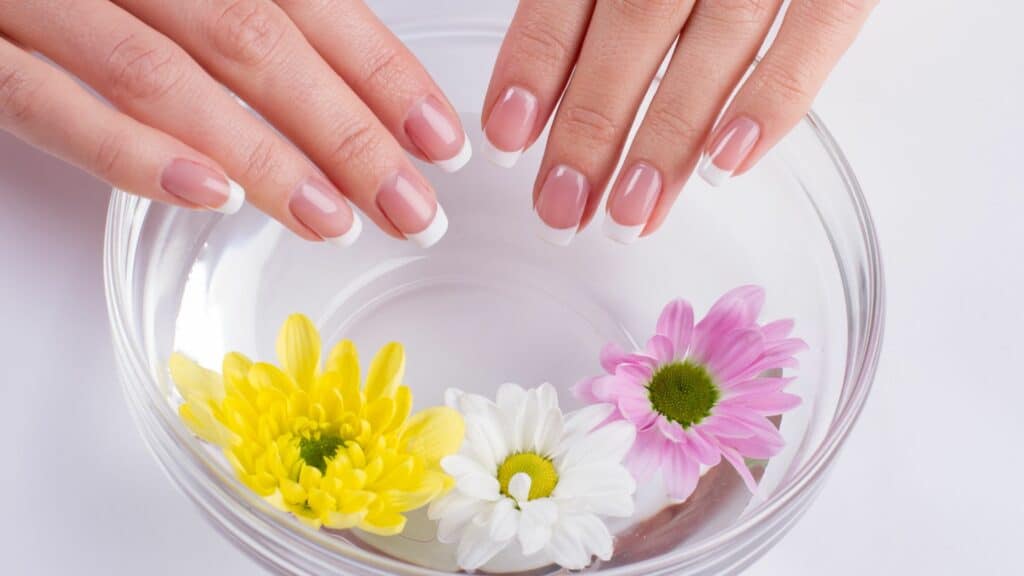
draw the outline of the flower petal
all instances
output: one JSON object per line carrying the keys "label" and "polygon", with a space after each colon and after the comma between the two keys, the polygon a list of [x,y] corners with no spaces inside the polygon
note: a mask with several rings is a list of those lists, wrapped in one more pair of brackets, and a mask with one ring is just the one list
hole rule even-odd
{"label": "flower petal", "polygon": [[492,511],[489,526],[489,535],[492,540],[499,542],[506,542],[516,536],[518,530],[520,513],[515,504],[511,499],[506,498],[499,501],[494,507]]}
{"label": "flower petal", "polygon": [[528,556],[537,553],[550,543],[552,527],[558,519],[558,508],[555,502],[547,498],[543,498],[519,504],[521,509],[519,530],[517,535],[523,554]]}
{"label": "flower petal", "polygon": [[396,391],[393,399],[394,403],[394,412],[390,423],[384,432],[389,433],[399,428],[407,419],[411,411],[413,400],[411,390],[406,386],[399,386]]}
{"label": "flower petal", "polygon": [[514,383],[505,383],[499,386],[496,395],[496,404],[501,412],[508,414],[514,414],[522,406],[527,392],[521,387]]}
{"label": "flower petal", "polygon": [[[470,413],[464,417],[466,428],[466,437],[465,442],[477,461],[486,469],[497,469],[498,465],[508,456],[509,452],[500,421],[496,420],[488,414]],[[496,410],[492,405],[491,410]]]}
{"label": "flower petal", "polygon": [[646,352],[656,359],[659,365],[668,364],[674,360],[674,348],[672,343],[668,337],[659,334],[655,334],[647,341]]}
{"label": "flower petal", "polygon": [[540,409],[540,413],[544,414],[548,411],[554,409],[559,409],[557,393],[556,389],[549,383],[545,382],[533,390],[538,399],[538,405]]}
{"label": "flower petal", "polygon": [[603,375],[602,376],[590,377],[581,380],[571,388],[571,391],[576,398],[588,403],[595,403],[602,401],[595,396],[594,397],[593,388],[595,383],[599,380],[607,376]]}
{"label": "flower petal", "polygon": [[518,503],[524,503],[529,501],[529,494],[532,483],[532,478],[528,474],[519,472],[513,475],[508,484],[508,494],[512,496]]}
{"label": "flower petal", "polygon": [[715,302],[705,317],[694,327],[691,356],[702,362],[706,360],[709,346],[726,334],[735,330],[751,327],[757,318],[763,305],[764,299],[764,290],[757,286],[743,286],[726,293]]}
{"label": "flower petal", "polygon": [[563,417],[561,411],[556,407],[547,409],[547,412],[536,431],[534,441],[534,445],[538,454],[547,455],[553,454],[557,449],[560,441],[563,435]]}
{"label": "flower petal", "polygon": [[741,405],[761,415],[767,416],[781,414],[791,410],[799,406],[802,402],[801,397],[783,392],[768,392],[766,393],[753,393],[741,395],[728,399],[730,403]]}
{"label": "flower petal", "polygon": [[795,323],[793,319],[783,319],[771,322],[762,326],[762,332],[766,339],[769,341],[777,340],[786,338],[793,330]]}
{"label": "flower petal", "polygon": [[579,464],[599,459],[605,461],[620,462],[633,445],[636,434],[635,426],[626,421],[620,420],[612,422],[576,439],[573,443],[560,445],[561,453],[555,456],[556,465],[561,469],[567,469]]}
{"label": "flower petal", "polygon": [[321,341],[315,326],[309,318],[301,314],[292,314],[287,318],[278,335],[276,343],[276,351],[282,367],[300,387],[310,386],[319,370],[319,362],[321,351]]}
{"label": "flower petal", "polygon": [[468,497],[459,492],[452,492],[440,499],[432,502],[428,510],[428,517],[433,520],[438,520],[437,538],[440,542],[449,543],[456,541],[462,528],[476,516],[485,512],[490,503]]}
{"label": "flower petal", "polygon": [[733,450],[723,446],[722,449],[722,455],[730,463],[740,476],[744,482],[746,486],[752,493],[756,491],[757,487],[756,481],[743,459],[743,457]]}
{"label": "flower petal", "polygon": [[458,490],[467,496],[480,500],[491,501],[496,501],[500,499],[500,485],[498,481],[495,477],[490,475],[473,473],[460,476],[456,480],[456,486]]}
{"label": "flower petal", "polygon": [[695,490],[700,477],[698,461],[681,447],[677,447],[669,452],[662,469],[664,482],[668,493],[672,499],[681,501],[687,499]]}
{"label": "flower petal", "polygon": [[667,419],[663,416],[659,416],[657,419],[657,426],[659,431],[669,440],[674,443],[679,443],[685,441],[685,432],[681,425]]}
{"label": "flower petal", "polygon": [[658,420],[659,414],[653,410],[649,398],[638,398],[634,396],[623,396],[618,399],[617,407],[622,415],[636,426],[638,430],[645,430],[651,427]]}
{"label": "flower petal", "polygon": [[590,555],[582,540],[582,535],[574,530],[571,522],[563,521],[554,527],[547,549],[555,563],[570,570],[580,570],[586,567],[590,562]]}
{"label": "flower petal", "polygon": [[359,382],[361,377],[357,350],[353,342],[349,340],[342,340],[330,351],[325,367],[325,371],[330,372],[336,372],[340,374],[344,380]]}
{"label": "flower petal", "polygon": [[766,441],[762,438],[753,437],[749,438],[743,438],[727,439],[722,442],[746,458],[765,459],[773,457],[779,453],[784,447],[784,443],[777,443]]}
{"label": "flower petal", "polygon": [[600,364],[605,371],[610,374],[614,373],[617,365],[621,363],[625,360],[626,354],[620,345],[616,343],[609,343],[604,346],[600,353]]}
{"label": "flower petal", "polygon": [[402,382],[404,376],[405,360],[404,349],[400,344],[392,342],[380,349],[371,363],[367,377],[365,392],[367,402],[372,402],[378,398],[392,396],[397,388]]}
{"label": "flower petal", "polygon": [[565,472],[560,478],[552,497],[559,501],[565,508],[574,512],[599,514],[604,516],[629,517],[634,513],[633,495],[636,490],[636,482],[631,474],[621,465],[603,462],[575,467]]}
{"label": "flower petal", "polygon": [[444,457],[454,453],[458,450],[463,440],[465,429],[463,419],[459,413],[451,408],[438,406],[424,410],[414,415],[408,420],[402,433],[402,440],[405,444],[407,450],[424,458],[428,467],[434,467]]}
{"label": "flower petal", "polygon": [[793,377],[764,377],[741,381],[737,381],[731,384],[723,386],[732,394],[761,393],[781,391],[792,382],[796,379]]}
{"label": "flower petal", "polygon": [[585,563],[589,563],[591,556],[596,556],[602,560],[606,561],[610,560],[613,553],[613,541],[612,536],[604,523],[595,514],[584,514],[568,518],[562,524],[566,529],[578,534],[586,555]]}
{"label": "flower petal", "polygon": [[211,402],[218,402],[224,398],[224,385],[220,374],[202,367],[192,359],[180,353],[173,353],[168,361],[168,368],[179,392],[186,401],[200,403]]}
{"label": "flower petal", "polygon": [[562,439],[563,442],[572,442],[579,434],[586,434],[590,432],[607,419],[615,410],[615,405],[604,403],[602,404],[592,404],[566,415],[564,421]]}
{"label": "flower petal", "polygon": [[709,467],[719,464],[721,459],[721,454],[714,444],[702,433],[699,427],[687,431],[686,438],[688,446],[695,458],[702,464]]}
{"label": "flower petal", "polygon": [[678,299],[669,303],[663,310],[657,322],[656,333],[665,337],[671,342],[673,351],[673,359],[680,360],[686,357],[692,336],[694,324],[694,314],[691,306],[686,300]]}
{"label": "flower petal", "polygon": [[733,378],[745,372],[761,354],[764,348],[764,338],[760,331],[755,329],[744,329],[728,333],[723,336],[721,341],[715,343],[708,349],[706,363],[719,382],[728,382]]}
{"label": "flower petal", "polygon": [[624,463],[638,483],[642,483],[648,481],[656,470],[661,466],[664,453],[671,448],[671,445],[657,429],[639,432],[632,448],[626,457]]}
{"label": "flower petal", "polygon": [[490,560],[507,545],[507,542],[498,542],[491,539],[489,527],[469,523],[463,533],[457,549],[457,561],[461,569],[468,571],[473,571],[478,569]]}

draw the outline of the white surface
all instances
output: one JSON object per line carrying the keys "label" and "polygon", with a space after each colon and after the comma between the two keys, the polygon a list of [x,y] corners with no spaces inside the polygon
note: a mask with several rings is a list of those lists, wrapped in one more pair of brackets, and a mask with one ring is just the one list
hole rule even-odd
{"label": "white surface", "polygon": [[[1024,357],[1024,177],[1020,171],[1024,122],[1024,78],[1019,61],[1022,6],[992,0],[964,3],[883,2],[816,105],[846,151],[868,195],[880,231],[888,278],[889,313],[886,343],[874,393],[818,501],[793,531],[748,573],[754,575],[1013,574],[1023,561],[1024,505],[1018,494],[1023,470],[1019,442],[1024,436],[1024,386],[1018,361]],[[0,549],[4,574],[254,574],[260,569],[223,540],[170,485],[145,449],[129,417],[115,378],[102,289],[101,253],[106,187],[0,134],[0,335],[4,364],[0,372],[0,492],[6,503],[0,522]]]}

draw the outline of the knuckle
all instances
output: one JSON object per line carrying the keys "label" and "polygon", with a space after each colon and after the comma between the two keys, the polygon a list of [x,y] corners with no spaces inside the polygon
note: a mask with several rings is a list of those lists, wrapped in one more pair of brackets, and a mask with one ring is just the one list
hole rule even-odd
{"label": "knuckle", "polygon": [[116,44],[107,57],[106,62],[110,88],[116,96],[139,100],[148,100],[157,99],[170,91],[183,77],[182,58],[172,46],[156,46],[133,35],[128,35]]}
{"label": "knuckle", "polygon": [[266,62],[275,51],[284,36],[287,24],[271,3],[255,0],[235,0],[213,21],[211,30],[214,46],[221,55],[232,62],[252,66],[257,66]]}
{"label": "knuckle", "polygon": [[243,162],[241,179],[245,182],[265,183],[273,179],[275,174],[279,172],[278,168],[282,157],[280,146],[276,141],[271,138],[258,139],[246,155]]}
{"label": "knuckle", "polygon": [[512,56],[513,61],[521,61],[533,64],[537,64],[550,68],[558,67],[569,59],[574,50],[567,35],[548,22],[532,17],[510,31],[510,45],[516,47]]}
{"label": "knuckle", "polygon": [[805,16],[813,25],[822,27],[831,30],[843,30],[855,25],[866,16],[877,2],[877,0],[810,0],[802,6]]}
{"label": "knuckle", "polygon": [[335,132],[340,135],[329,156],[329,160],[333,166],[346,166],[372,157],[382,144],[380,136],[371,124],[365,121],[357,120],[349,123]]}
{"label": "knuckle", "polygon": [[398,79],[403,77],[406,73],[405,67],[398,51],[393,48],[381,48],[366,58],[361,75],[364,83],[372,86],[384,88],[395,85]]}
{"label": "knuckle", "polygon": [[643,129],[658,143],[671,146],[676,148],[683,147],[703,141],[708,128],[692,116],[685,113],[686,107],[675,103],[666,103],[649,113],[644,123]]}
{"label": "knuckle", "polygon": [[104,136],[100,141],[92,156],[90,167],[95,175],[108,182],[112,181],[118,172],[121,162],[130,141],[131,136],[123,131],[113,131]]}
{"label": "knuckle", "polygon": [[765,60],[758,67],[758,72],[754,75],[758,79],[754,88],[758,93],[766,94],[777,100],[787,104],[808,102],[811,98],[810,83],[806,75],[800,72],[801,65],[791,65],[770,60]]}
{"label": "knuckle", "polygon": [[39,95],[41,88],[41,82],[32,78],[16,66],[0,64],[0,125],[14,125],[23,124],[31,120],[39,106]]}
{"label": "knuckle", "polygon": [[618,138],[618,131],[617,123],[605,113],[596,108],[577,103],[568,105],[561,111],[558,120],[562,128],[571,138],[584,140],[590,144],[605,147],[614,145]]}
{"label": "knuckle", "polygon": [[612,0],[611,5],[615,12],[631,20],[640,20],[644,21],[661,20],[675,17],[688,3],[677,0]]}
{"label": "knuckle", "polygon": [[774,8],[778,3],[773,0],[719,0],[706,6],[707,10],[699,9],[704,6],[699,5],[695,13],[695,17],[713,21],[732,26],[746,24],[759,24],[770,18],[774,13]]}

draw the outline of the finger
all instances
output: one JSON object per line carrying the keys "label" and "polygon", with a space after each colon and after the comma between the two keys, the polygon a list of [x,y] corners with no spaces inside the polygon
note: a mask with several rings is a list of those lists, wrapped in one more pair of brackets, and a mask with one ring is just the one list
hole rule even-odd
{"label": "finger", "polygon": [[355,240],[360,224],[345,199],[297,149],[243,107],[175,44],[114,4],[100,0],[77,0],[44,3],[39,6],[29,3],[4,3],[0,9],[0,27],[49,57],[91,85],[123,111],[142,122],[174,136],[213,158],[248,191],[248,200],[298,234],[310,240],[327,239],[344,246]]}
{"label": "finger", "polygon": [[497,165],[507,167],[514,166],[523,151],[538,138],[561,96],[570,77],[594,7],[594,0],[521,0],[516,11],[500,50],[490,82],[481,116],[485,139],[484,154]]}
{"label": "finger", "polygon": [[698,2],[686,23],[671,60],[638,130],[608,199],[604,225],[605,233],[614,240],[625,243],[633,242],[645,231],[653,231],[665,216],[696,165],[713,124],[733,90],[750,66],[780,7],[782,0],[763,0],[756,2]]}
{"label": "finger", "polygon": [[166,203],[192,208],[203,207],[230,214],[240,207],[244,197],[241,188],[229,180],[215,162],[171,137],[142,124],[106,106],[82,88],[67,75],[0,37],[0,128],[56,156],[123,190]]}
{"label": "finger", "polygon": [[829,73],[855,38],[877,0],[796,0],[789,7],[778,35],[772,46],[741,89],[715,129],[701,164],[700,173],[711,185],[719,185],[733,175],[745,172],[807,113],[815,96]]}
{"label": "finger", "polygon": [[405,149],[450,173],[460,169],[470,160],[472,149],[458,115],[429,74],[403,43],[390,31],[361,0],[331,1],[277,0],[277,4],[284,10],[313,46],[371,109]]}
{"label": "finger", "polygon": [[[117,0],[153,26],[163,31],[189,51],[204,67],[242,97],[310,157],[340,190],[380,227],[395,236],[407,238],[425,247],[441,239],[448,224],[427,181],[417,172],[399,144],[362,101],[310,45],[286,14],[269,0],[184,0],[177,2],[151,2],[147,0]],[[349,58],[362,58],[357,52]]]}
{"label": "finger", "polygon": [[645,93],[666,53],[676,38],[693,5],[693,0],[618,0],[598,3],[588,30],[574,75],[554,119],[534,194],[534,199],[542,237],[555,244],[568,244],[591,217],[614,170],[627,134]]}

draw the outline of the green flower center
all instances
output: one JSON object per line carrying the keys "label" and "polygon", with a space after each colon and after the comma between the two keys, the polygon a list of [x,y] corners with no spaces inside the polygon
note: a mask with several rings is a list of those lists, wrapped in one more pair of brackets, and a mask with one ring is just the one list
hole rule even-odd
{"label": "green flower center", "polygon": [[344,446],[344,441],[341,437],[333,435],[319,435],[314,438],[304,437],[300,439],[299,446],[301,459],[308,465],[319,469],[321,473],[325,473],[328,460],[334,457],[339,447]]}
{"label": "green flower center", "polygon": [[511,455],[499,466],[497,476],[500,486],[500,490],[503,495],[511,497],[508,491],[510,481],[517,474],[522,473],[528,475],[531,479],[531,484],[527,500],[533,500],[550,496],[558,482],[558,474],[551,460],[531,452],[523,452]]}
{"label": "green flower center", "polygon": [[653,408],[662,415],[686,428],[698,423],[711,414],[711,410],[720,398],[720,392],[705,367],[688,361],[676,362],[661,367],[653,376],[647,386],[649,397]]}

